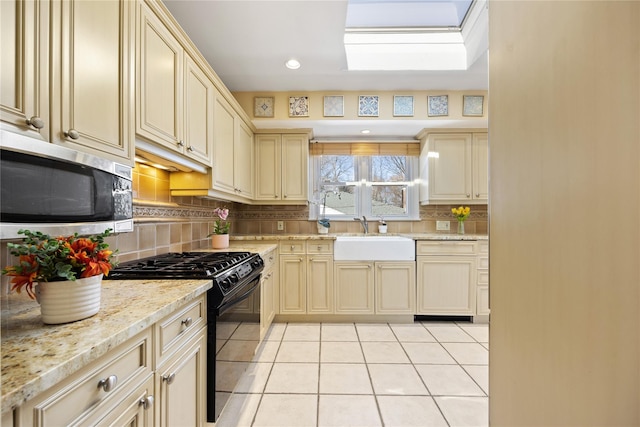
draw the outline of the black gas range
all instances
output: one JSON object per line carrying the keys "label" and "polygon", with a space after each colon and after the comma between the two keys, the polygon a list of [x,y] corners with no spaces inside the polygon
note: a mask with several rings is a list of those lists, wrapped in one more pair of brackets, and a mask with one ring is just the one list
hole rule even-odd
{"label": "black gas range", "polygon": [[238,366],[246,367],[247,363],[253,356],[253,352],[259,343],[260,305],[260,281],[264,263],[260,255],[247,252],[184,252],[163,254],[120,264],[110,272],[108,279],[120,280],[151,279],[213,279],[213,286],[207,296],[207,315],[208,319],[207,340],[207,422],[215,422],[232,393],[243,371]]}
{"label": "black gas range", "polygon": [[226,307],[244,294],[246,286],[259,276],[264,267],[264,263],[260,255],[247,252],[181,252],[162,254],[120,264],[109,273],[108,279],[206,279],[211,278],[214,282],[214,286],[209,294],[209,306],[213,305],[218,310],[224,311]]}

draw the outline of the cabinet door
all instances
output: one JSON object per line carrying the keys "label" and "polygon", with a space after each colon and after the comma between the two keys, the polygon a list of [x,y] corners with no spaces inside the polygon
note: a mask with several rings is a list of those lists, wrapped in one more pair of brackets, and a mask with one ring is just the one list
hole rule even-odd
{"label": "cabinet door", "polygon": [[202,328],[200,333],[190,340],[177,352],[177,356],[162,367],[158,369],[156,381],[156,389],[158,396],[159,426],[163,427],[182,426],[205,426],[206,408],[206,328]]}
{"label": "cabinet door", "polygon": [[183,96],[182,90],[183,54],[183,49],[175,38],[144,2],[138,2],[140,6],[139,13],[140,19],[138,30],[137,98],[136,133],[152,141],[181,152],[181,148],[178,144],[183,136],[181,131]]}
{"label": "cabinet door", "polygon": [[488,286],[477,286],[477,300],[476,315],[490,315],[489,302],[489,290]]}
{"label": "cabinet door", "polygon": [[335,280],[335,312],[338,314],[374,314],[374,273],[373,263],[355,262],[334,262]]}
{"label": "cabinet door", "polygon": [[185,66],[184,131],[184,139],[186,154],[206,164],[211,165],[213,149],[213,119],[214,97],[214,87],[212,82],[195,62],[187,55]]}
{"label": "cabinet door", "polygon": [[274,287],[275,283],[273,270],[269,270],[262,278],[260,294],[261,299],[260,316],[260,341],[264,338],[275,316],[275,296]]}
{"label": "cabinet door", "polygon": [[213,169],[214,181],[214,187],[219,190],[234,193],[234,142],[235,134],[234,113],[230,105],[220,96],[216,96],[214,107],[214,165]]}
{"label": "cabinet door", "polygon": [[249,127],[242,122],[239,117],[235,116],[236,125],[234,143],[234,182],[235,192],[245,197],[249,198],[253,197],[253,172],[254,168],[253,133]]}
{"label": "cabinet door", "polygon": [[415,262],[376,262],[375,283],[376,295],[375,293],[376,314],[414,314],[416,294],[415,266]]}
{"label": "cabinet door", "polygon": [[307,262],[308,269],[307,280],[307,313],[333,313],[333,292],[334,288],[333,279],[333,257],[330,255],[309,255]]}
{"label": "cabinet door", "polygon": [[429,200],[433,201],[454,199],[458,200],[471,199],[472,195],[471,148],[471,134],[464,134],[435,134],[429,135],[428,140],[429,151],[438,153],[438,157],[429,157]]}
{"label": "cabinet door", "polygon": [[477,200],[488,200],[488,194],[488,133],[480,133],[478,134],[473,134],[473,198]]}
{"label": "cabinet door", "polygon": [[[2,47],[0,51],[0,76],[1,80],[0,101],[0,120],[12,130],[45,141],[49,141],[49,65],[48,56],[49,34],[49,1],[1,0],[0,5],[0,22],[2,29]],[[31,118],[32,126],[27,123]]]}
{"label": "cabinet door", "polygon": [[280,200],[281,196],[281,135],[270,135],[257,135],[255,144],[256,152],[256,183],[255,200]]}
{"label": "cabinet door", "polygon": [[77,0],[53,3],[52,13],[53,37],[60,35],[60,48],[54,40],[52,54],[52,95],[54,100],[52,112],[52,142],[100,155],[105,153],[132,160],[132,129],[130,105],[132,100],[129,91],[134,89],[129,83],[133,74],[133,48],[130,42],[133,36],[133,21],[135,3],[126,0],[92,1]]}
{"label": "cabinet door", "polygon": [[152,374],[145,383],[135,389],[135,391],[126,397],[102,419],[97,423],[92,419],[85,420],[81,425],[90,426],[121,426],[152,427],[154,424],[155,399],[154,394],[154,378]]}
{"label": "cabinet door", "polygon": [[280,260],[280,314],[306,314],[306,265],[304,261],[304,256],[290,255],[281,255]]}
{"label": "cabinet door", "polygon": [[459,256],[424,256],[417,259],[418,314],[433,315],[445,314],[454,315],[474,315],[476,307],[476,258]]}
{"label": "cabinet door", "polygon": [[282,179],[282,200],[289,201],[306,201],[308,190],[308,140],[306,135],[285,135],[282,135],[281,163]]}

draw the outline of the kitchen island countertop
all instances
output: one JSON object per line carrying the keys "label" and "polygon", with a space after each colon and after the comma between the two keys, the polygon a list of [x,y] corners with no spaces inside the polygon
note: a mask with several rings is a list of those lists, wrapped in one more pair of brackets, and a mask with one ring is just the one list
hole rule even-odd
{"label": "kitchen island countertop", "polygon": [[44,391],[105,354],[111,349],[131,338],[186,303],[198,297],[212,287],[212,280],[102,280],[101,310],[94,316],[80,321],[58,325],[43,325],[38,303],[27,296],[24,292],[20,294],[12,293],[1,298],[2,308],[1,403],[3,413]]}

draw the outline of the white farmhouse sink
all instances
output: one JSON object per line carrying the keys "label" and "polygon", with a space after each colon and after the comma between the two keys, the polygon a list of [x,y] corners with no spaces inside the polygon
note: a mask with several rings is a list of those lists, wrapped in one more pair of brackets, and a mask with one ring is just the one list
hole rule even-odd
{"label": "white farmhouse sink", "polygon": [[411,261],[415,260],[415,243],[413,239],[397,236],[363,235],[365,236],[337,236],[334,245],[334,260],[375,261]]}

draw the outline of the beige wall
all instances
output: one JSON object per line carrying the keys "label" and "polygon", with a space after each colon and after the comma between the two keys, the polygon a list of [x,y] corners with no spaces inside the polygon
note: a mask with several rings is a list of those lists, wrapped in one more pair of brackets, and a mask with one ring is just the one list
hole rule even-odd
{"label": "beige wall", "polygon": [[491,316],[490,333],[490,421],[492,426],[640,426],[640,214],[640,1],[605,2],[495,1],[490,4],[490,201]]}

